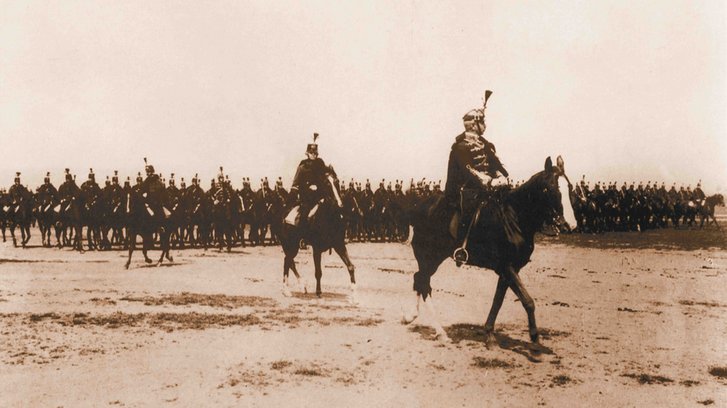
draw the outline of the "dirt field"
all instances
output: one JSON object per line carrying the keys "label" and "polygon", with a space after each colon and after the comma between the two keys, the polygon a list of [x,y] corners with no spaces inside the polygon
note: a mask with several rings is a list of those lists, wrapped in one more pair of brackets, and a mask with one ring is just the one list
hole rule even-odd
{"label": "dirt field", "polygon": [[[11,243],[0,244],[0,406],[261,406],[479,406],[727,406],[727,246],[723,232],[682,230],[624,234],[579,235],[540,239],[530,264],[520,273],[535,303],[545,351],[539,356],[530,352],[525,311],[509,292],[497,323],[499,348],[488,350],[483,343],[482,328],[497,283],[494,272],[444,264],[432,280],[438,315],[453,342],[445,344],[435,340],[425,316],[411,326],[401,325],[402,307],[413,307],[412,274],[417,270],[410,247],[400,244],[351,244],[348,249],[357,268],[359,306],[348,304],[348,275],[337,255],[324,255],[323,299],[297,292],[289,299],[281,294],[282,252],[278,247],[237,249],[230,254],[198,250],[174,251],[175,262],[171,266],[145,267],[139,254],[126,272],[123,252],[85,253],[43,248],[15,249]],[[314,283],[310,251],[301,252],[298,265],[312,289]]]}

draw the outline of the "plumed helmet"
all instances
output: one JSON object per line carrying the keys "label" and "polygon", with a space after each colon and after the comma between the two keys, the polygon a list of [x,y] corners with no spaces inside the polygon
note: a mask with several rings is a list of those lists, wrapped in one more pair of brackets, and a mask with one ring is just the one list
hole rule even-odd
{"label": "plumed helmet", "polygon": [[311,154],[318,154],[318,146],[316,142],[319,135],[318,133],[314,133],[313,136],[313,143],[308,144],[307,146],[306,153]]}
{"label": "plumed helmet", "polygon": [[95,180],[95,175],[92,168],[89,169],[88,179],[91,180]]}
{"label": "plumed helmet", "polygon": [[185,177],[182,177],[180,182],[180,186],[183,190],[184,189],[186,188],[186,184],[184,178]]}
{"label": "plumed helmet", "polygon": [[492,94],[492,91],[486,89],[483,99],[483,104],[482,108],[473,109],[464,114],[463,121],[466,126],[472,124],[479,122],[484,124],[486,106],[489,99]]}
{"label": "plumed helmet", "polygon": [[169,179],[169,184],[170,186],[174,186],[175,185],[174,174],[175,173],[171,173],[170,180]]}
{"label": "plumed helmet", "polygon": [[114,174],[112,178],[112,182],[115,184],[117,184],[119,180],[118,177],[118,170],[114,170]]}
{"label": "plumed helmet", "polygon": [[21,172],[16,172],[16,178],[15,176],[14,181],[16,184],[20,183],[20,178]]}
{"label": "plumed helmet", "polygon": [[145,169],[146,173],[149,174],[154,174],[155,172],[154,166],[150,164],[149,165],[146,157],[144,157]]}
{"label": "plumed helmet", "polygon": [[139,171],[136,178],[136,182],[138,183],[142,183],[143,181],[143,180],[142,176],[140,172]]}
{"label": "plumed helmet", "polygon": [[223,182],[225,178],[224,175],[223,168],[221,165],[220,168],[219,166],[220,172],[218,176],[218,180],[221,182]]}
{"label": "plumed helmet", "polygon": [[44,179],[44,183],[50,183],[50,172],[47,172],[45,177]]}
{"label": "plumed helmet", "polygon": [[65,179],[66,181],[70,181],[73,180],[73,176],[70,174],[70,170],[71,169],[67,168],[65,170]]}

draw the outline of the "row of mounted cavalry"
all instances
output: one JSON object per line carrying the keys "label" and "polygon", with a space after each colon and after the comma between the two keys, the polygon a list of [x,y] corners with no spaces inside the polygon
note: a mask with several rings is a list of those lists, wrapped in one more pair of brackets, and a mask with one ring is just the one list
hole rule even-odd
{"label": "row of mounted cavalry", "polygon": [[[92,182],[87,182],[73,194],[60,195],[48,182],[32,193],[21,185],[0,194],[0,225],[4,242],[9,228],[14,243],[18,245],[14,230],[21,230],[21,245],[26,245],[31,237],[30,226],[36,224],[40,228],[43,246],[71,247],[82,251],[84,238],[88,250],[128,247],[127,236],[131,225],[142,225],[149,212],[142,203],[147,199],[139,196],[141,180],[134,186],[121,186],[114,180],[101,189]],[[267,180],[262,180],[260,189],[254,190],[246,178],[240,190],[232,189],[228,179],[221,178],[205,192],[195,180],[190,187],[177,188],[172,180],[162,195],[155,197],[164,215],[163,220],[170,232],[169,243],[172,248],[199,247],[231,248],[235,246],[279,244],[279,232],[292,199],[279,178],[271,188]],[[635,231],[666,227],[718,225],[714,216],[714,206],[725,204],[722,194],[704,197],[696,193],[675,192],[657,188],[616,189],[613,185],[601,190],[599,186],[590,190],[582,183],[571,189],[571,198],[577,222],[574,232]],[[345,223],[345,236],[348,241],[367,242],[389,242],[406,240],[409,234],[410,212],[418,203],[442,194],[439,184],[420,182],[404,191],[398,179],[393,188],[382,181],[376,191],[372,190],[368,181],[365,186],[351,181],[347,188],[342,182],[338,186],[342,202],[341,215]]]}

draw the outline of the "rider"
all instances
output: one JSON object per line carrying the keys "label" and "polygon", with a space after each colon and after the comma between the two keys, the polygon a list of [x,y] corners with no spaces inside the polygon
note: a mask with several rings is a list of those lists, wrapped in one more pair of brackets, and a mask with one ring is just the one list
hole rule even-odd
{"label": "rider", "polygon": [[697,185],[695,189],[693,190],[692,194],[694,201],[699,203],[701,205],[702,200],[703,200],[707,197],[701,188],[701,180],[700,180]]}
{"label": "rider", "polygon": [[46,194],[53,199],[55,199],[58,193],[57,190],[50,180],[50,172],[47,172],[44,180],[44,184],[37,188],[37,193],[42,194]]}
{"label": "rider", "polygon": [[88,203],[92,203],[101,194],[101,190],[95,180],[95,175],[92,168],[88,175],[88,180],[81,185],[81,189]]}
{"label": "rider", "polygon": [[295,225],[302,228],[306,226],[309,212],[322,196],[322,191],[328,171],[327,167],[322,159],[318,157],[318,145],[315,143],[318,137],[318,133],[314,133],[313,139],[313,143],[307,145],[306,154],[307,158],[301,161],[298,166],[295,174],[289,196],[297,198],[295,204],[300,206],[299,217],[296,216]]}
{"label": "rider", "polygon": [[142,183],[140,187],[141,194],[146,206],[150,211],[150,215],[159,222],[163,221],[164,217],[162,206],[165,200],[165,194],[166,190],[164,185],[159,176],[155,174],[155,170],[152,165],[146,164],[145,169],[147,177]]}
{"label": "rider", "polygon": [[14,185],[9,188],[8,194],[12,199],[14,204],[18,204],[31,196],[30,192],[28,190],[21,182],[20,177],[21,173],[16,171],[16,176],[14,179]]}
{"label": "rider", "polygon": [[479,203],[485,201],[493,195],[493,184],[498,182],[497,178],[501,175],[507,178],[508,174],[496,154],[494,145],[483,137],[486,128],[485,115],[486,104],[492,92],[488,90],[484,95],[483,108],[470,110],[463,117],[465,132],[457,136],[450,152],[445,190],[445,201],[450,209],[454,209],[455,213],[459,215],[459,223],[457,227],[456,242],[457,248],[453,254],[458,266],[467,261],[466,239],[481,207]]}
{"label": "rider", "polygon": [[70,172],[70,169],[66,168],[65,171],[65,180],[63,184],[59,187],[58,191],[59,197],[63,204],[63,210],[67,209],[71,202],[77,201],[81,195],[81,190],[77,185],[73,176]]}

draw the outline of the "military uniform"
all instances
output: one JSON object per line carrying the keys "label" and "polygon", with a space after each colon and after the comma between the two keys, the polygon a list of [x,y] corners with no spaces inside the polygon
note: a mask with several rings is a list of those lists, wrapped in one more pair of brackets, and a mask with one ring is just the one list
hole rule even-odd
{"label": "military uniform", "polygon": [[91,203],[97,199],[101,193],[101,189],[95,181],[95,176],[91,168],[91,170],[88,176],[88,180],[81,185],[81,190],[87,203]]}
{"label": "military uniform", "polygon": [[143,181],[139,187],[139,191],[141,194],[147,207],[151,210],[152,214],[149,214],[158,222],[163,222],[164,216],[162,205],[166,199],[166,189],[159,175],[155,174],[153,166],[146,166],[147,176]]}
{"label": "military uniform", "polygon": [[328,168],[322,159],[318,157],[318,146],[315,142],[318,137],[318,133],[314,133],[314,143],[308,145],[306,151],[308,157],[300,162],[297,168],[292,184],[290,193],[291,197],[297,197],[296,204],[300,205],[299,215],[300,216],[298,225],[305,226],[309,212],[312,208],[322,197],[322,189],[326,181],[325,179],[328,172]]}

